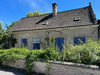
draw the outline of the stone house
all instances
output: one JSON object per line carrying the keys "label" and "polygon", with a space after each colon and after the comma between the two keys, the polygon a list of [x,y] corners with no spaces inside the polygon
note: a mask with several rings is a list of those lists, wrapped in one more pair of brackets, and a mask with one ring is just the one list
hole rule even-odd
{"label": "stone house", "polygon": [[91,4],[90,2],[89,5],[89,6],[81,8],[65,11],[61,12],[57,12],[57,5],[56,3],[52,4],[53,12],[53,13],[41,15],[39,16],[30,17],[26,17],[21,19],[11,27],[11,29],[13,33],[13,38],[14,36],[17,40],[17,44],[16,42],[15,47],[21,48],[20,47],[22,46],[22,42],[29,50],[36,49],[45,48],[45,44],[46,38],[51,37],[55,37],[55,44],[59,46],[60,50],[62,49],[62,44],[66,44],[67,39],[68,40],[76,44],[78,44],[79,40],[77,39],[81,39],[84,44],[86,40],[90,38],[93,39],[98,40],[98,27],[99,25],[97,23],[96,18],[93,11]]}

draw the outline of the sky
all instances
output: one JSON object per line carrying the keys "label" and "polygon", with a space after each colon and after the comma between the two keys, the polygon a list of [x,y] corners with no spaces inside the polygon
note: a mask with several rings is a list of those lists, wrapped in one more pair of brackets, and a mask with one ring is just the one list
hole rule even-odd
{"label": "sky", "polygon": [[3,28],[5,28],[5,24],[8,24],[9,25],[13,22],[20,20],[20,19],[25,17],[27,13],[31,11],[32,12],[37,11],[45,13],[52,13],[52,3],[57,3],[58,6],[57,9],[58,12],[65,11],[69,10],[74,9],[85,7],[89,5],[89,2],[91,2],[92,7],[95,14],[96,14],[96,18],[99,19],[100,19],[100,0],[0,0],[0,21],[2,24]]}

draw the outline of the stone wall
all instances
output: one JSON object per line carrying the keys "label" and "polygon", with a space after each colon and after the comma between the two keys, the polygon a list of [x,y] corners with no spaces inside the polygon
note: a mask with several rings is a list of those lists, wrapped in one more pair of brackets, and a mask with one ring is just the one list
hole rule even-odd
{"label": "stone wall", "polygon": [[[34,64],[33,71],[34,72],[47,74],[45,75],[100,75],[100,70],[99,66],[91,65],[80,64],[74,63],[65,62],[57,61],[50,61],[49,64],[45,63],[46,62],[34,61],[33,64]],[[25,60],[23,59],[19,59],[21,60],[16,61],[16,63],[12,64],[8,64],[8,66],[16,68],[25,69]]]}
{"label": "stone wall", "polygon": [[100,75],[100,70],[98,66],[89,65],[81,64],[72,63],[64,62],[51,62],[50,64],[51,68],[49,72],[48,70],[48,74],[51,75]]}
{"label": "stone wall", "polygon": [[87,41],[89,38],[97,40],[98,38],[98,25],[89,25],[91,26],[87,26],[73,27],[61,28],[53,29],[49,29],[39,30],[27,31],[13,32],[14,37],[17,39],[16,47],[20,48],[21,46],[21,39],[25,39],[24,38],[28,39],[28,43],[27,48],[30,50],[34,49],[33,48],[33,39],[36,38],[40,38],[41,44],[41,48],[43,48],[44,50],[45,46],[45,38],[50,37],[56,37],[54,38],[63,37],[64,39],[64,43],[65,45],[68,39],[69,41],[73,42],[74,37],[85,37]]}

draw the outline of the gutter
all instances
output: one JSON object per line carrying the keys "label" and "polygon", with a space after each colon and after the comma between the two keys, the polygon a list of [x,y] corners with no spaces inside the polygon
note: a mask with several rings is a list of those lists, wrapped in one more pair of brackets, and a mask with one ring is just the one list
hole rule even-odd
{"label": "gutter", "polygon": [[52,29],[65,28],[78,27],[85,26],[98,27],[100,25],[96,24],[95,25],[91,24],[93,25],[80,25],[76,26],[78,25],[74,26],[69,26],[59,27],[47,28],[35,29],[23,30],[21,30],[11,31],[14,32],[26,31],[39,30],[43,30]]}

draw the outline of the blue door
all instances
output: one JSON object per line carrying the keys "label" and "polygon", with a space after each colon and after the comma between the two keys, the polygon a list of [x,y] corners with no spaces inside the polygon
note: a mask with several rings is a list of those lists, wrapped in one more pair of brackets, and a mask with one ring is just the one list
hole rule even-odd
{"label": "blue door", "polygon": [[74,37],[74,45],[77,44],[77,45],[85,43],[86,39],[85,37]]}
{"label": "blue door", "polygon": [[33,45],[33,49],[40,49],[40,43],[34,43]]}
{"label": "blue door", "polygon": [[64,38],[55,38],[55,46],[59,46],[58,47],[60,50],[61,51],[63,47],[64,42]]}

